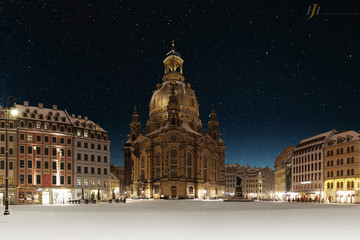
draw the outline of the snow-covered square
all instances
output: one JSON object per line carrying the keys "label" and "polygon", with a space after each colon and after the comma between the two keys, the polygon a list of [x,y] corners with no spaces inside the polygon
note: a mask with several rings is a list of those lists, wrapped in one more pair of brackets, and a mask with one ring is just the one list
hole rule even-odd
{"label": "snow-covered square", "polygon": [[[267,202],[238,203],[234,202],[186,200],[136,200],[125,203],[66,205],[52,205],[10,206],[11,216],[0,216],[0,234],[2,239],[23,237],[27,239],[153,239],[304,239],[304,236],[308,236],[312,239],[342,239],[345,231],[348,238],[357,236],[360,219],[360,205],[305,203]],[[4,210],[2,205],[0,211]]]}

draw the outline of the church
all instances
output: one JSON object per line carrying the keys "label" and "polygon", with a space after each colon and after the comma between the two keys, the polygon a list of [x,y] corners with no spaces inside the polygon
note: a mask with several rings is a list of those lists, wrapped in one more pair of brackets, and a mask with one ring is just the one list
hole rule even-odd
{"label": "church", "polygon": [[179,52],[175,50],[173,42],[172,49],[166,56],[164,62],[164,75],[162,79],[162,84],[157,84],[149,104],[149,118],[146,124],[146,131],[142,132],[138,114],[135,106],[130,125],[130,133],[123,149],[124,153],[125,171],[126,196],[132,198],[152,198],[157,199],[161,198],[172,199],[199,198],[213,199],[224,197],[225,185],[224,173],[225,165],[225,152],[226,148],[219,132],[219,123],[213,106],[209,116],[208,131],[203,130],[202,123],[199,117],[199,105],[195,93],[191,88],[190,83],[186,83],[183,73],[183,60]]}

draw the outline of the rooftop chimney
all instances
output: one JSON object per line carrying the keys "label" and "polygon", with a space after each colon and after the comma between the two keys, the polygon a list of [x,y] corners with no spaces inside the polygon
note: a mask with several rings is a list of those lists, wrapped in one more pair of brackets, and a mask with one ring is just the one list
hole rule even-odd
{"label": "rooftop chimney", "polygon": [[84,116],[84,120],[88,120],[88,117],[86,116]]}
{"label": "rooftop chimney", "polygon": [[55,110],[57,110],[57,105],[52,105],[52,109]]}
{"label": "rooftop chimney", "polygon": [[43,107],[43,103],[38,103],[38,108],[42,109]]}
{"label": "rooftop chimney", "polygon": [[71,117],[74,118],[75,118],[75,114],[71,114]]}
{"label": "rooftop chimney", "polygon": [[29,101],[24,101],[23,104],[25,107],[29,107]]}
{"label": "rooftop chimney", "polygon": [[79,117],[77,118],[82,119],[82,116],[80,115],[77,116]]}

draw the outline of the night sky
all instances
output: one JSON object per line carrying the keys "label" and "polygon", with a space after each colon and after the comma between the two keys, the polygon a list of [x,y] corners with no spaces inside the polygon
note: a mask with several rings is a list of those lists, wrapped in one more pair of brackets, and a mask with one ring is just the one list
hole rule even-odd
{"label": "night sky", "polygon": [[[226,162],[272,167],[276,156],[288,145],[296,145],[301,139],[333,129],[344,130],[360,130],[360,83],[359,38],[360,20],[358,16],[319,15],[307,20],[306,12],[313,1],[164,1],[62,1],[0,1],[0,105],[10,95],[17,97],[19,103],[28,100],[32,106],[42,101],[47,108],[55,104],[71,113],[87,116],[109,132],[111,141],[111,162],[123,165],[122,146],[127,139],[133,106],[137,105],[143,128],[148,117],[148,107],[155,85],[162,82],[163,70],[163,60],[171,47],[171,40],[175,40],[175,47],[184,60],[184,71],[185,81],[191,83],[199,102],[202,125],[207,128],[208,117],[213,103],[218,116],[222,137],[227,147]],[[332,1],[316,1],[321,7],[321,12],[360,12],[356,1]]]}

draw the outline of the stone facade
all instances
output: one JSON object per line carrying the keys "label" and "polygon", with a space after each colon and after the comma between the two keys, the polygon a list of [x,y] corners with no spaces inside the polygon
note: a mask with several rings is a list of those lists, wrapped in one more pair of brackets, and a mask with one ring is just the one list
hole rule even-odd
{"label": "stone facade", "polygon": [[125,171],[125,181],[127,188],[127,197],[140,198],[220,198],[224,196],[224,187],[225,147],[218,129],[219,123],[214,108],[209,117],[208,132],[203,131],[201,121],[199,117],[199,106],[195,94],[189,83],[185,83],[182,69],[183,61],[179,53],[173,49],[168,53],[164,63],[165,72],[162,84],[157,85],[150,102],[149,120],[146,125],[146,132],[141,134],[139,118],[135,108],[130,126],[130,134],[124,147]]}
{"label": "stone facade", "polygon": [[296,147],[296,149],[294,149],[292,161],[292,190],[295,194],[294,197],[303,199],[307,200],[308,199],[323,199],[323,160],[324,156],[323,152],[323,148],[330,137],[331,138],[337,131],[333,130],[328,132],[324,133],[302,140]]}
{"label": "stone facade", "polygon": [[5,194],[6,158],[6,138],[5,140],[6,132],[6,114],[8,114],[8,164],[9,162],[8,169],[9,189],[8,187],[9,195],[9,204],[15,204],[17,201],[17,173],[18,169],[17,158],[17,123],[15,118],[11,114],[1,107],[0,108],[0,205],[5,204]]}
{"label": "stone facade", "polygon": [[[288,174],[291,174],[291,168],[289,172],[288,169],[288,164],[291,164],[292,151],[296,148],[292,146],[287,146],[280,155],[276,157],[276,160],[274,165],[275,171],[275,195],[276,199],[281,200],[285,200],[286,198],[286,194],[288,193],[288,189],[291,189],[291,181],[289,187],[289,183],[288,179]],[[290,180],[291,180],[291,176],[290,175]]]}
{"label": "stone facade", "polygon": [[360,149],[360,134],[354,131],[345,131],[333,135],[329,140],[324,148],[324,190],[327,201],[341,203],[360,203]]}
{"label": "stone facade", "polygon": [[75,189],[75,198],[78,199],[106,201],[110,198],[110,143],[107,132],[98,125],[93,122],[86,117],[76,116],[73,113],[69,118],[74,127],[74,178],[76,182]]}

